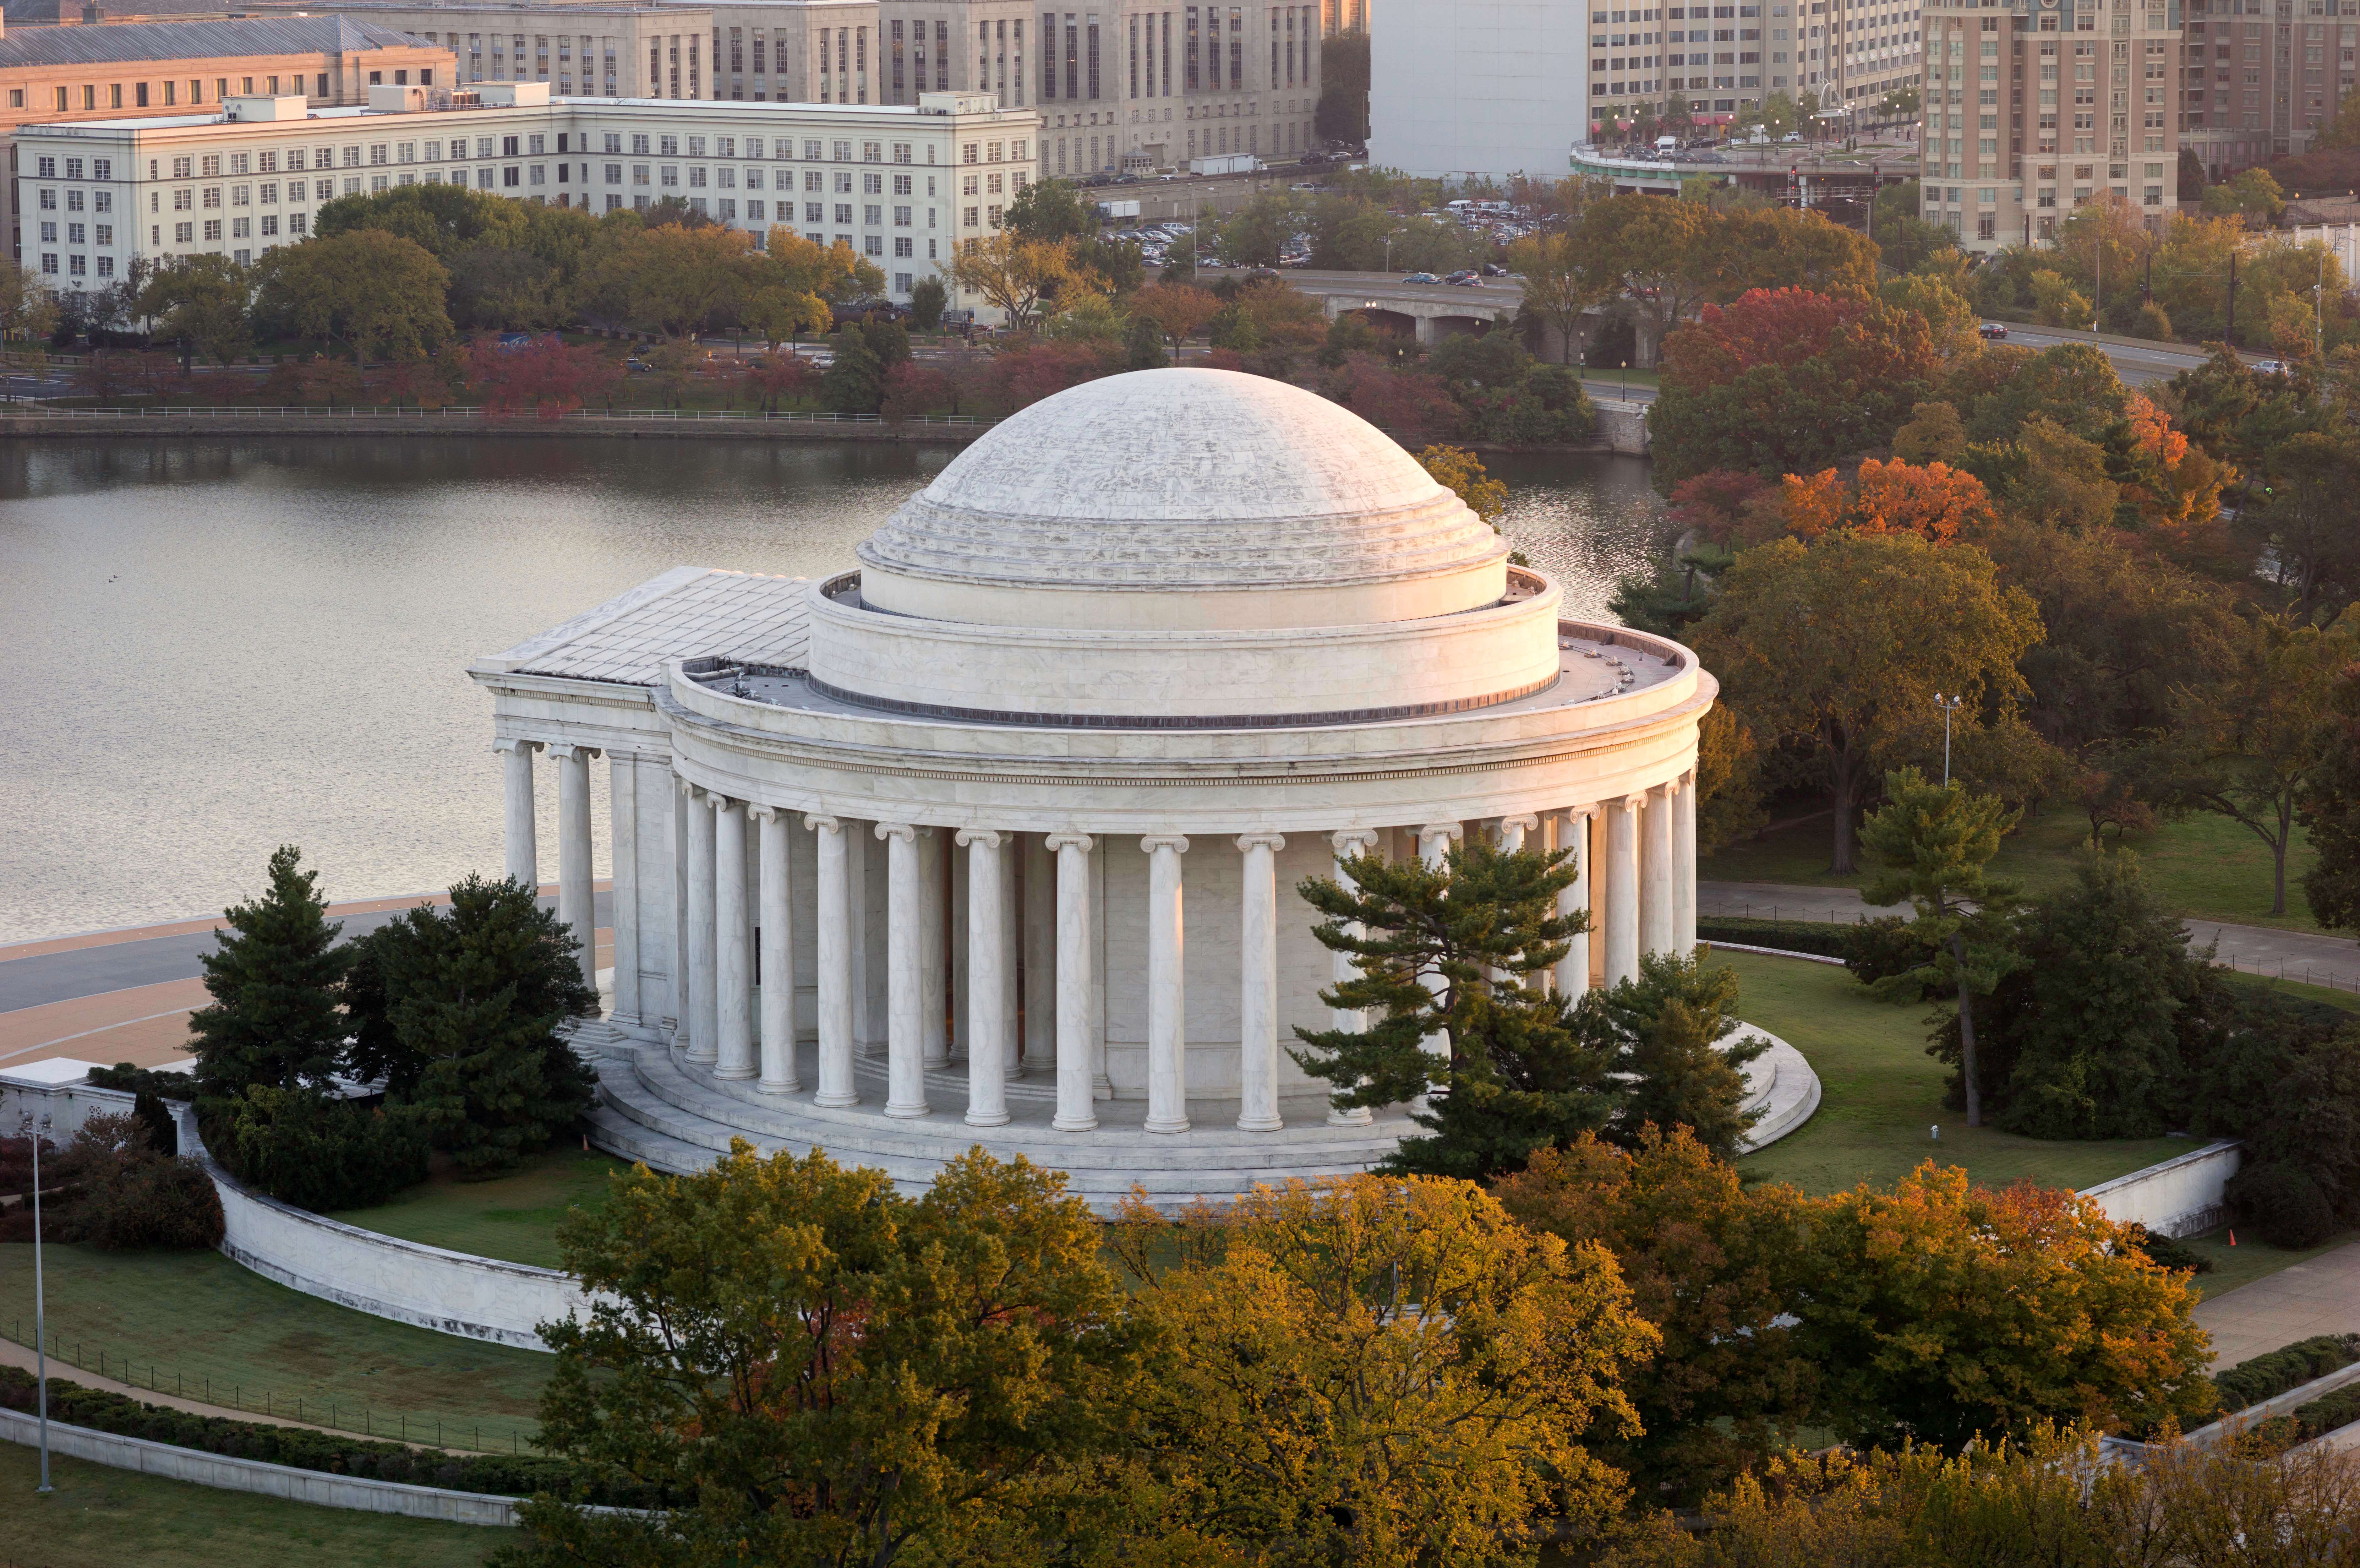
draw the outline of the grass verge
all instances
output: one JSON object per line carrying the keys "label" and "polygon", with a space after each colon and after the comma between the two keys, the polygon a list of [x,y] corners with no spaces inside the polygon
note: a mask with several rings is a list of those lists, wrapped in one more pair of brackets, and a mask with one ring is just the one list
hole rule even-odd
{"label": "grass verge", "polygon": [[5,1443],[0,1451],[0,1568],[214,1568],[229,1563],[246,1568],[316,1568],[324,1563],[398,1563],[406,1568],[453,1568],[481,1563],[489,1550],[515,1540],[513,1531],[339,1509],[211,1488],[60,1457],[51,1459],[52,1495],[38,1497],[38,1456],[33,1448]]}
{"label": "grass verge", "polygon": [[[2168,1138],[2056,1142],[1962,1125],[1961,1115],[1941,1104],[1949,1069],[1925,1052],[1925,1007],[1876,1002],[1840,966],[1742,953],[1715,954],[1740,973],[1742,1017],[1795,1045],[1820,1076],[1823,1103],[1803,1127],[1739,1162],[1745,1175],[1792,1182],[1810,1194],[1846,1190],[1863,1181],[1888,1184],[1928,1159],[1965,1168],[1975,1182],[2000,1186],[2026,1177],[2046,1185],[2079,1190],[2191,1150],[2191,1142]],[[1928,1132],[1940,1126],[1939,1143]]]}
{"label": "grass verge", "polygon": [[[263,1279],[215,1252],[112,1252],[53,1244],[45,1249],[47,1318],[51,1353],[71,1364],[232,1410],[269,1411],[303,1420],[383,1436],[403,1429],[413,1438],[461,1446],[529,1451],[540,1393],[554,1363],[543,1353],[489,1345],[387,1321],[307,1296]],[[29,1345],[34,1323],[31,1247],[0,1245],[0,1330]]]}
{"label": "grass verge", "polygon": [[604,1155],[556,1149],[524,1160],[518,1170],[489,1181],[463,1181],[442,1164],[428,1181],[401,1192],[386,1205],[335,1214],[329,1217],[374,1232],[455,1251],[545,1268],[561,1266],[553,1231],[570,1208],[600,1209],[606,1199],[609,1173],[630,1169],[627,1163]]}
{"label": "grass verge", "polygon": [[[2319,931],[2299,886],[2314,857],[2299,828],[2288,861],[2288,913],[2269,914],[2272,874],[2270,852],[2249,830],[2217,816],[2200,815],[2125,835],[2122,843],[2137,854],[2149,880],[2166,903],[2190,918],[2309,931]],[[1822,887],[1859,887],[1862,876],[1839,877],[1829,872],[1832,827],[1825,813],[1722,848],[1699,862],[1699,877],[1719,881],[1774,882]],[[2070,884],[2076,850],[2087,838],[2087,821],[2076,812],[2054,807],[2024,822],[2005,841],[1989,870],[1994,877],[2016,882],[2030,895]]]}
{"label": "grass verge", "polygon": [[2181,1243],[2212,1262],[2212,1270],[2198,1275],[2193,1282],[2204,1299],[2212,1300],[2290,1267],[2314,1259],[2360,1239],[2360,1231],[2344,1231],[2309,1249],[2285,1250],[2262,1243],[2250,1228],[2234,1247],[2229,1239],[2234,1227],[2225,1227]]}

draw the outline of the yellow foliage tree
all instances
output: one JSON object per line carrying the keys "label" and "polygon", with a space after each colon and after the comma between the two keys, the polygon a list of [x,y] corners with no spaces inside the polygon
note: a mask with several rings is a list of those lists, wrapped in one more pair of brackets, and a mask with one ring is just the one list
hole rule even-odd
{"label": "yellow foliage tree", "polygon": [[955,253],[950,270],[958,288],[981,297],[1000,310],[1011,330],[1026,331],[1034,326],[1061,287],[1076,279],[1071,241],[1025,241],[1004,230],[984,238],[968,241]]}
{"label": "yellow foliage tree", "polygon": [[1454,446],[1429,445],[1418,452],[1418,461],[1436,482],[1458,495],[1478,516],[1491,522],[1505,510],[1508,494],[1506,485],[1490,478],[1481,462],[1473,452]]}

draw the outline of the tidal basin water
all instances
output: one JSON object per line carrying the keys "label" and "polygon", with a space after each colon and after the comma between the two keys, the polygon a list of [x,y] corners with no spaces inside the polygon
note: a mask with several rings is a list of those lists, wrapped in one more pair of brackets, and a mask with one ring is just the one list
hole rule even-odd
{"label": "tidal basin water", "polygon": [[[501,792],[486,698],[464,673],[472,657],[498,651],[678,564],[810,576],[852,565],[854,546],[956,455],[958,448],[696,441],[357,438],[238,441],[120,440],[0,444],[0,647],[8,692],[0,713],[0,942],[218,912],[257,888],[273,846],[300,844],[333,899],[438,889],[472,868],[498,871]],[[1567,588],[1568,615],[1603,620],[1617,575],[1639,569],[1666,529],[1640,459],[1529,455],[1490,462],[1512,490],[1502,532]],[[544,847],[554,844],[554,780],[539,791]],[[595,821],[604,822],[605,769],[593,769]]]}

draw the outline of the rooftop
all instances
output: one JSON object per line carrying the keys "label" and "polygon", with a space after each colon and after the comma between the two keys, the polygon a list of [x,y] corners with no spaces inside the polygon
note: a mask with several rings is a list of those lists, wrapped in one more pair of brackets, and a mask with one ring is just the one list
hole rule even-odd
{"label": "rooftop", "polygon": [[657,684],[666,659],[714,656],[735,663],[776,666],[800,665],[807,645],[805,579],[704,568],[676,568],[503,653],[475,661],[477,671],[530,674],[638,685]]}
{"label": "rooftop", "polygon": [[278,55],[316,55],[394,48],[414,49],[432,47],[408,33],[340,16],[289,16],[280,18],[39,27],[9,32],[0,39],[0,69]]}
{"label": "rooftop", "polygon": [[[477,115],[489,111],[521,108],[539,111],[543,105],[489,103],[437,110],[404,111],[376,109],[361,105],[343,105],[310,110],[303,119],[233,121],[219,114],[178,116],[143,115],[38,123],[17,127],[17,132],[37,131],[67,136],[88,132],[149,131],[233,125],[260,132],[293,132],[309,124],[368,119],[417,118],[436,114]],[[720,113],[729,116],[792,115],[804,119],[812,115],[919,117],[930,114],[922,107],[680,99],[561,97],[552,93],[546,107],[656,108],[675,112]],[[1035,114],[1031,108],[993,112],[1030,120]],[[59,31],[125,31],[132,28],[67,28]],[[0,49],[16,41],[13,35],[0,43]]]}

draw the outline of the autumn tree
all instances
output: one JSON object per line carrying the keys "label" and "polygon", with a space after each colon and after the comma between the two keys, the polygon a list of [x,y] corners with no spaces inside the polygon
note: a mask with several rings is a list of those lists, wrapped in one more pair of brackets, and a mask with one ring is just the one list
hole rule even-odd
{"label": "autumn tree", "polygon": [[1259,1561],[1283,1541],[1288,1562],[1472,1567],[1513,1560],[1507,1543],[1541,1530],[1576,1542],[1597,1539],[1621,1509],[1624,1482],[1591,1448],[1636,1437],[1638,1422],[1621,1384],[1660,1338],[1635,1312],[1612,1253],[1593,1239],[1574,1244],[1523,1226],[1477,1185],[1444,1179],[1362,1175],[1290,1183],[1165,1221],[1137,1199],[1128,1203],[1111,1237],[1170,1360],[1153,1391],[1152,1421],[1171,1438],[1172,1500],[1157,1538],[1201,1538],[1204,1562]]}
{"label": "autumn tree", "polygon": [[1602,288],[1631,298],[1647,320],[1649,336],[1660,352],[1675,326],[1691,315],[1711,296],[1719,282],[1711,241],[1717,218],[1704,204],[1644,196],[1620,196],[1590,205],[1573,234],[1587,276]]}
{"label": "autumn tree", "polygon": [[1179,345],[1197,333],[1220,310],[1220,302],[1208,291],[1185,283],[1154,283],[1138,289],[1125,302],[1132,318],[1151,321],[1172,344],[1176,361]]}
{"label": "autumn tree", "polygon": [[531,412],[543,420],[555,419],[611,390],[621,379],[621,370],[613,359],[589,344],[568,346],[553,336],[519,347],[504,347],[495,341],[478,341],[465,354],[469,381],[487,411],[497,415]]}
{"label": "autumn tree", "polygon": [[1833,812],[1831,869],[1841,875],[1854,870],[1854,815],[1886,763],[1905,760],[1940,728],[1936,692],[1963,699],[1958,721],[1965,727],[2011,717],[2025,687],[2016,662],[2042,636],[2038,613],[2023,590],[2002,584],[1990,558],[1972,543],[1936,548],[1914,534],[1863,535],[1845,530],[1809,547],[1788,539],[1744,551],[1724,576],[1715,604],[1695,630],[1694,646],[1721,681],[1723,696],[1762,743],[1796,747],[1825,786]]}
{"label": "autumn tree", "polygon": [[921,1199],[903,1198],[879,1171],[839,1167],[821,1152],[760,1158],[741,1139],[724,1159],[694,1176],[617,1172],[603,1208],[574,1211],[557,1231],[561,1256],[588,1298],[583,1313],[541,1329],[555,1357],[541,1407],[543,1448],[662,1489],[680,1502],[661,1514],[588,1511],[546,1497],[526,1506],[533,1539],[505,1554],[510,1563],[748,1561],[864,1564],[971,1560],[989,1541],[1010,1560],[1046,1561],[1078,1544],[1065,1475],[1134,1441],[1132,1410],[1142,1399],[1140,1334],[1130,1301],[1099,1258],[1099,1226],[1061,1174],[972,1152],[952,1161]]}
{"label": "autumn tree", "polygon": [[2212,1407],[2208,1340],[2195,1323],[2190,1277],[2155,1264],[2092,1199],[2024,1182],[1999,1192],[1972,1185],[1965,1171],[1926,1163],[1889,1190],[1863,1185],[1822,1201],[1802,1244],[1810,1290],[1795,1300],[1797,1346],[1821,1368],[1823,1395],[1817,1421],[1856,1446],[1892,1446],[1912,1440],[1954,1453],[1972,1438],[2024,1437],[2044,1422],[2086,1421],[2105,1431],[2141,1431],[2170,1421],[2191,1424]]}
{"label": "autumn tree", "polygon": [[[37,275],[12,259],[0,256],[0,341],[46,338],[56,318],[57,309],[54,298],[39,281]],[[150,313],[144,302],[137,307],[144,313]]]}
{"label": "autumn tree", "polygon": [[169,340],[184,340],[198,354],[224,363],[250,350],[253,286],[250,269],[217,252],[169,258],[156,266],[137,300],[137,312],[149,319],[155,336]]}
{"label": "autumn tree", "polygon": [[1841,528],[1871,535],[1908,532],[1943,545],[1965,532],[1977,533],[1991,516],[1990,497],[1979,479],[1938,460],[1919,467],[1896,459],[1888,463],[1871,458],[1861,464],[1852,484],[1846,485],[1832,468],[1807,477],[1784,476],[1780,507],[1788,531],[1808,541]]}
{"label": "autumn tree", "polygon": [[1511,244],[1506,264],[1523,286],[1521,314],[1529,316],[1556,336],[1561,363],[1569,360],[1581,339],[1584,312],[1609,297],[1611,290],[1598,282],[1582,250],[1569,234],[1544,232]]}
{"label": "autumn tree", "polygon": [[964,242],[954,253],[948,271],[960,289],[978,296],[1000,310],[1009,328],[1022,332],[1035,325],[1061,286],[1074,279],[1070,245],[1063,242],[1027,241],[1003,229],[986,237]]}
{"label": "autumn tree", "polygon": [[1491,522],[1505,510],[1509,495],[1505,485],[1490,477],[1479,457],[1468,449],[1451,446],[1431,445],[1417,452],[1417,461],[1436,482],[1458,495],[1480,517]]}
{"label": "autumn tree", "polygon": [[1663,1334],[1660,1354],[1625,1375],[1625,1388],[1644,1431],[1632,1438],[1594,1443],[1599,1456],[1628,1472],[1644,1497],[1668,1486],[1672,1501],[1690,1501],[1786,1447],[1811,1415],[1819,1370],[1798,1352],[1788,1306],[1802,1279],[1795,1238],[1808,1207],[1795,1188],[1783,1183],[1749,1184],[1684,1130],[1649,1128],[1627,1149],[1585,1136],[1563,1150],[1538,1150],[1525,1170],[1495,1181],[1493,1194],[1519,1223],[1576,1247],[1597,1244],[1612,1253],[1631,1290],[1633,1310]]}
{"label": "autumn tree", "polygon": [[452,334],[444,301],[450,280],[448,272],[422,245],[380,231],[355,230],[266,251],[257,270],[261,308],[290,324],[298,333],[347,345],[356,361],[406,357],[438,349]]}

